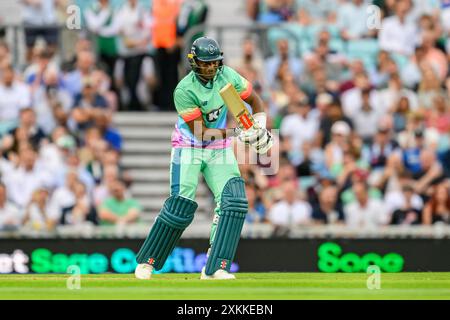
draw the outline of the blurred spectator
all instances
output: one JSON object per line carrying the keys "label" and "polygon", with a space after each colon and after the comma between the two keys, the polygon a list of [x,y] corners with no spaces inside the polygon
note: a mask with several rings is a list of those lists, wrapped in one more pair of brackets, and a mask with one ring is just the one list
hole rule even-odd
{"label": "blurred spectator", "polygon": [[344,114],[350,118],[353,118],[356,113],[360,112],[363,104],[363,93],[369,95],[368,99],[366,98],[367,103],[378,112],[382,112],[382,110],[379,110],[379,96],[378,91],[373,89],[369,81],[369,79],[366,73],[364,72],[355,75],[355,82],[354,80],[355,87],[351,89],[344,92],[341,98]]}
{"label": "blurred spectator", "polygon": [[[182,37],[185,37],[190,30],[195,27],[201,25],[205,23],[209,12],[208,5],[205,0],[183,0],[182,2],[180,11],[177,20],[177,34]],[[186,39],[187,43],[191,44],[198,38],[204,36],[204,30],[201,30],[193,35],[190,39]]]}
{"label": "blurred spectator", "polygon": [[75,203],[71,211],[71,216],[69,220],[66,213],[65,219],[68,223],[73,224],[81,224],[85,222],[85,221],[89,221],[96,224],[97,222],[96,213],[94,208],[91,204],[90,197],[87,193],[86,187],[80,180],[75,184],[74,189]]}
{"label": "blurred spectator", "polygon": [[[148,53],[148,48],[150,41],[150,23],[148,15],[140,3],[136,0],[128,0],[120,9],[117,13],[116,21],[119,34],[119,51],[120,55],[124,61],[124,75],[123,73],[125,87],[127,91],[127,99],[122,98],[125,105],[123,109],[133,111],[144,111],[143,107],[137,93],[137,88],[141,73],[141,69],[144,55]],[[155,0],[152,4],[155,5]]]}
{"label": "blurred spectator", "polygon": [[307,94],[311,101],[314,101],[317,96],[324,93],[330,94],[331,96],[336,97],[338,93],[339,87],[335,81],[328,78],[326,66],[321,63],[321,61],[316,58],[309,58],[304,60],[306,68],[304,74],[301,78],[301,89]]}
{"label": "blurred spectator", "polygon": [[356,197],[356,201],[345,206],[344,211],[346,225],[353,228],[372,229],[379,227],[379,226],[387,224],[389,218],[381,200],[377,199],[371,199],[369,196],[367,183],[359,182],[353,185],[353,191]]}
{"label": "blurred spectator", "polygon": [[316,97],[315,102],[315,107],[318,111],[321,122],[328,114],[328,111],[333,102],[333,98],[330,94],[326,93],[321,93]]}
{"label": "blurred spectator", "polygon": [[302,147],[297,156],[291,159],[291,161],[296,167],[297,176],[301,179],[301,177],[313,176],[316,169],[324,165],[324,154],[321,148],[316,146],[310,142],[306,141],[302,143]]}
{"label": "blurred spectator", "polygon": [[410,0],[397,0],[395,4],[395,15],[389,17],[385,17],[382,22],[381,29],[379,33],[379,45],[381,49],[386,51],[404,56],[408,56],[413,55],[416,44],[416,27],[413,22],[407,19],[407,15],[410,10]]}
{"label": "blurred spectator", "polygon": [[352,181],[351,179],[353,174],[366,178],[367,178],[366,171],[360,170],[362,169],[358,162],[356,155],[349,150],[345,150],[343,156],[342,163],[339,164],[335,164],[330,172],[336,179],[337,184],[340,188],[344,189],[351,186]]}
{"label": "blurred spectator", "polygon": [[91,78],[84,79],[82,92],[75,97],[74,104],[71,113],[70,121],[75,122],[71,126],[73,130],[83,137],[85,130],[95,124],[96,119],[103,116],[107,112],[108,105],[104,97],[98,93],[93,83]]}
{"label": "blurred spectator", "polygon": [[391,113],[394,111],[399,100],[403,97],[407,98],[411,110],[417,110],[419,106],[418,96],[411,90],[404,88],[399,74],[395,72],[391,74],[387,84],[387,88],[379,90],[379,100],[380,106],[378,111],[383,114],[387,113]]}
{"label": "blurred spectator", "polygon": [[342,165],[344,158],[344,153],[349,147],[349,136],[351,132],[350,126],[344,121],[341,120],[334,123],[331,128],[331,132],[332,136],[331,140],[325,147],[325,164],[329,170],[333,170],[335,165]]}
{"label": "blurred spectator", "polygon": [[254,21],[256,21],[258,17],[259,12],[259,8],[260,0],[246,0],[246,8],[247,16]]}
{"label": "blurred spectator", "polygon": [[[121,181],[125,183],[126,187],[129,188],[133,182],[133,178],[131,177],[130,172],[126,169],[124,169],[120,162],[120,154],[117,150],[113,149],[108,149],[104,154],[102,158],[101,159],[103,167],[106,167],[110,165],[113,165],[117,167],[119,172],[119,177]],[[265,176],[261,175],[262,179],[263,179],[267,178]]]}
{"label": "blurred spectator", "polygon": [[411,56],[408,62],[407,61],[400,72],[402,81],[406,87],[416,90],[416,88],[421,81],[422,77],[422,72],[419,66],[421,66],[425,61],[425,49],[421,46],[417,46],[415,49],[414,55]]}
{"label": "blurred spectator", "polygon": [[33,149],[38,150],[43,140],[46,136],[42,129],[36,124],[36,116],[34,110],[30,108],[20,109],[20,116],[19,125],[15,128],[8,132],[3,138],[1,142],[1,151],[6,154],[11,151],[17,154],[19,150],[22,145],[30,145]]}
{"label": "blurred spectator", "polygon": [[333,101],[328,107],[324,115],[321,119],[320,126],[318,133],[318,141],[320,142],[320,146],[323,148],[331,141],[332,135],[332,126],[338,121],[342,121],[346,123],[349,128],[353,128],[353,124],[351,119],[344,115],[342,108],[338,101]]}
{"label": "blurred spectator", "polygon": [[83,163],[81,163],[80,158],[78,154],[78,150],[75,149],[68,152],[65,157],[63,166],[58,171],[55,178],[57,183],[57,186],[61,186],[65,184],[65,180],[68,173],[72,171],[78,174],[77,178],[84,184],[87,189],[87,193],[91,194],[95,186],[95,181],[93,177],[85,167]]}
{"label": "blurred spectator", "polygon": [[361,94],[362,102],[361,109],[352,116],[352,121],[355,127],[355,132],[362,138],[365,143],[370,143],[375,135],[377,128],[378,123],[380,118],[383,113],[375,109],[370,100],[370,90],[363,90]]}
{"label": "blurred spectator", "polygon": [[364,0],[352,0],[348,1],[339,7],[338,12],[338,24],[340,31],[342,39],[347,40],[351,40],[374,36],[376,30],[370,30],[367,25],[368,15],[368,2]]}
{"label": "blurred spectator", "polygon": [[8,66],[12,65],[12,58],[10,50],[8,44],[2,40],[0,40],[0,70],[4,70],[3,69],[8,67]]}
{"label": "blurred spectator", "polygon": [[436,150],[439,138],[439,133],[436,128],[430,127],[425,127],[425,116],[423,112],[413,112],[408,114],[407,119],[406,127],[404,131],[400,132],[397,136],[397,140],[399,144],[404,151],[409,149],[416,150],[420,149],[424,147]]}
{"label": "blurred spectator", "polygon": [[177,31],[177,20],[181,5],[181,0],[175,0],[169,1],[165,0],[152,0],[152,14],[153,20],[152,29],[152,44],[156,51],[155,56],[155,63],[157,71],[158,85],[155,98],[155,103],[162,110],[175,110],[172,94],[178,83],[178,65],[180,61],[181,51],[181,39]]}
{"label": "blurred spectator", "polygon": [[338,196],[337,189],[334,185],[323,188],[319,195],[319,203],[313,207],[312,216],[313,222],[317,224],[339,224],[343,223],[344,218],[344,214],[342,208],[338,203]]}
{"label": "blurred spectator", "polygon": [[426,203],[423,214],[423,223],[426,225],[434,224],[439,222],[441,223],[450,224],[450,189],[448,183],[441,183],[435,186],[430,200]]}
{"label": "blurred spectator", "polygon": [[35,230],[53,230],[58,223],[57,217],[50,214],[48,201],[49,197],[49,190],[43,188],[39,188],[34,191],[31,199],[27,206],[26,205],[23,221],[23,225]]}
{"label": "blurred spectator", "polygon": [[93,44],[89,39],[85,37],[80,35],[81,36],[78,36],[76,41],[74,45],[74,49],[72,54],[69,56],[64,58],[66,59],[61,63],[61,68],[65,73],[69,73],[74,71],[78,68],[77,64],[79,59],[80,53],[85,52],[93,52],[94,45]]}
{"label": "blurred spectator", "polygon": [[119,179],[120,179],[118,166],[112,165],[108,165],[102,168],[102,175],[100,180],[98,181],[93,193],[94,205],[98,208],[103,202],[105,200],[111,196],[110,190],[113,186],[113,183]]}
{"label": "blurred spectator", "polygon": [[110,147],[119,152],[122,150],[122,137],[118,129],[114,128],[112,124],[112,115],[109,113],[104,113],[99,115],[99,116],[95,118],[95,127],[99,129],[102,137],[109,145]]}
{"label": "blurred spectator", "polygon": [[32,93],[44,84],[44,75],[48,69],[52,69],[58,72],[57,66],[52,62],[52,56],[50,52],[47,48],[43,47],[38,47],[34,49],[33,54],[32,63],[28,66],[24,72],[24,77],[25,81],[30,87]]}
{"label": "blurred spectator", "polygon": [[263,85],[262,70],[263,72],[263,62],[261,58],[257,56],[257,49],[254,40],[250,37],[246,37],[242,43],[242,56],[239,60],[234,63],[235,69],[236,71],[250,82],[252,83],[253,87]]}
{"label": "blurred spectator", "polygon": [[[289,110],[291,114],[287,115],[283,120],[281,124],[280,132],[284,139],[289,139],[292,151],[298,153],[301,149],[304,142],[313,142],[314,139],[319,126],[319,117],[317,110],[312,110],[306,97],[299,101],[293,101],[289,106]],[[302,127],[302,131],[298,129]]]}
{"label": "blurred spectator", "polygon": [[27,107],[30,107],[31,101],[30,92],[28,86],[16,78],[14,69],[10,66],[8,66],[2,70],[2,80],[0,84],[0,136],[5,132],[11,129],[17,124],[17,120],[19,116],[20,109]]}
{"label": "blurred spectator", "polygon": [[37,123],[44,131],[46,135],[50,135],[56,126],[61,125],[66,125],[69,112],[73,104],[73,99],[69,92],[63,87],[58,76],[57,70],[51,68],[46,70],[43,77],[43,85],[38,87],[32,94],[32,99],[33,109],[35,110],[37,118]]}
{"label": "blurred spectator", "polygon": [[37,163],[38,154],[29,146],[25,146],[18,151],[18,160],[17,167],[14,168],[5,173],[2,177],[2,181],[7,187],[9,199],[20,209],[24,209],[30,201],[35,190],[45,187],[48,188],[54,186],[54,178],[50,176],[48,172],[42,169],[41,165]]}
{"label": "blurred spectator", "polygon": [[99,0],[92,3],[92,5],[85,10],[84,14],[89,31],[93,33],[96,37],[97,49],[99,61],[105,65],[106,71],[110,78],[113,78],[114,70],[118,54],[117,42],[118,30],[114,19],[116,18],[114,10],[111,5],[109,0]]}
{"label": "blurred spectator", "polygon": [[411,110],[410,105],[409,99],[406,96],[402,96],[398,101],[396,105],[395,106],[393,114],[393,122],[395,134],[403,131],[406,129],[407,117]]}
{"label": "blurred spectator", "polygon": [[108,147],[107,143],[102,138],[99,128],[95,127],[89,127],[86,131],[84,138],[83,145],[79,150],[80,160],[82,164],[86,166],[87,170],[88,170],[97,184],[101,180],[102,176],[102,159],[107,151]]}
{"label": "blurred spectator", "polygon": [[433,102],[433,108],[425,114],[426,120],[426,126],[434,128],[438,130],[441,135],[447,135],[450,131],[450,115],[449,104],[448,100],[443,96],[437,96]]}
{"label": "blurred spectator", "polygon": [[411,184],[406,184],[402,186],[401,191],[393,192],[386,195],[385,202],[387,212],[391,216],[391,220],[390,224],[400,224],[415,225],[420,224],[422,219],[421,215],[423,206],[423,202],[420,196],[415,193],[413,188]]}
{"label": "blurred spectator", "polygon": [[[376,61],[374,66],[368,70],[371,83],[377,88],[381,88],[385,87],[392,75],[399,72],[396,62],[392,58],[388,52],[384,50],[380,50],[377,55]],[[357,72],[361,72],[360,70]],[[361,67],[364,68],[364,66]]]}
{"label": "blurred spectator", "polygon": [[350,161],[350,168],[353,167],[353,170],[349,169],[344,181],[340,175],[337,180],[338,185],[342,191],[340,195],[340,199],[343,205],[354,203],[357,199],[354,188],[355,184],[362,183],[367,185],[368,198],[376,200],[382,200],[383,196],[381,192],[377,187],[369,185],[368,182],[370,171],[362,168],[355,163],[352,166]]}
{"label": "blurred spectator", "polygon": [[85,79],[90,78],[94,69],[95,62],[95,58],[92,52],[87,49],[83,49],[77,52],[75,65],[75,69],[67,74],[64,79],[64,86],[74,98],[82,92],[83,86]]}
{"label": "blurred spectator", "polygon": [[242,176],[248,184],[255,185],[259,188],[263,188],[267,187],[268,181],[267,182],[267,177],[263,175],[262,174],[260,170],[258,170],[258,167],[254,165],[250,165],[248,161],[244,162],[246,163],[240,163],[239,166],[240,171]]}
{"label": "blurred spectator", "polygon": [[279,202],[275,203],[271,208],[268,214],[268,218],[271,224],[275,226],[274,236],[287,236],[290,228],[299,225],[304,225],[310,222],[312,211],[311,207],[308,202],[299,199],[298,194],[298,188],[296,188],[292,181],[287,180],[282,183],[281,188],[281,197],[279,198]]}
{"label": "blurred spectator", "polygon": [[428,63],[424,62],[419,66],[422,74],[422,77],[418,89],[418,93],[419,105],[421,108],[430,109],[432,108],[433,100],[444,93],[443,89],[442,89],[440,80],[436,70]]}
{"label": "blurred spectator", "polygon": [[399,147],[397,142],[391,138],[391,130],[381,125],[379,125],[373,124],[377,129],[373,142],[363,149],[363,157],[366,162],[370,164],[372,170],[377,170],[382,169],[386,166],[387,160],[393,153],[399,151]]}
{"label": "blurred spectator", "polygon": [[266,75],[266,83],[270,85],[273,89],[277,83],[277,78],[280,73],[280,69],[285,68],[293,75],[294,81],[298,81],[303,68],[300,60],[295,57],[290,53],[289,42],[286,38],[282,38],[277,41],[277,52],[274,53],[274,55],[266,59],[265,73]]}
{"label": "blurred spectator", "polygon": [[74,137],[70,135],[67,128],[62,126],[57,126],[52,132],[50,137],[44,140],[39,151],[41,162],[43,167],[53,175],[58,175],[65,166],[65,162],[69,154],[75,151],[76,147],[76,141]]}
{"label": "blurred spectator", "polygon": [[336,20],[336,14],[334,9],[337,4],[335,0],[296,0],[297,7],[298,13],[300,17],[300,21],[305,25],[315,24],[319,25],[320,24],[331,23]]}
{"label": "blurred spectator", "polygon": [[427,149],[423,149],[420,153],[420,169],[412,175],[416,182],[414,188],[417,193],[421,195],[424,200],[428,199],[429,188],[433,185],[434,181],[442,176],[443,172],[441,164],[437,160],[435,152],[431,150]]}
{"label": "blurred spectator", "polygon": [[258,12],[257,16],[258,22],[265,24],[272,24],[287,21],[294,15],[294,0],[259,0],[257,2],[259,6],[257,12]]}
{"label": "blurred spectator", "polygon": [[84,223],[86,220],[96,224],[96,215],[94,207],[90,203],[89,197],[85,186],[78,178],[78,172],[70,169],[65,176],[65,183],[54,191],[50,199],[49,208],[50,215],[57,217],[58,224],[67,225],[65,224],[74,225]]}
{"label": "blurred spectator", "polygon": [[437,71],[440,81],[444,80],[446,78],[448,71],[448,61],[445,53],[441,50],[435,47],[436,39],[436,34],[432,31],[426,31],[422,33],[421,45],[424,51],[424,61],[430,64],[434,68],[432,69]]}
{"label": "blurred spectator", "polygon": [[309,203],[314,207],[319,205],[319,196],[322,191],[326,188],[332,186],[336,186],[336,180],[328,170],[324,167],[320,167],[315,170],[313,179],[309,180],[309,186],[306,186],[307,198]]}
{"label": "blurred spectator", "polygon": [[266,210],[264,206],[261,201],[259,201],[256,190],[256,186],[250,185],[246,185],[246,193],[248,201],[248,212],[246,216],[246,222],[249,223],[261,223],[266,221],[266,216],[265,218]]}
{"label": "blurred spectator", "polygon": [[8,200],[6,186],[0,182],[0,230],[7,230],[14,229],[18,228],[21,224],[21,215],[19,211],[15,205]]}
{"label": "blurred spectator", "polygon": [[[330,34],[327,30],[323,30],[318,33],[317,43],[312,52],[306,53],[304,54],[303,59],[307,65],[315,64],[319,65],[321,70],[327,75],[327,86],[328,90],[333,87],[338,87],[337,81],[339,80],[344,70],[343,69],[347,62],[346,57],[332,49],[330,46]],[[321,91],[316,82],[315,93],[311,98],[315,101],[316,96],[320,93],[326,91]]]}
{"label": "blurred spectator", "polygon": [[133,223],[138,219],[141,211],[141,207],[138,202],[134,199],[126,196],[125,184],[122,181],[118,180],[113,183],[110,191],[112,196],[103,201],[99,208],[99,213],[100,223],[103,225],[107,225],[116,224],[116,225]]}
{"label": "blurred spectator", "polygon": [[43,37],[49,49],[53,55],[56,51],[59,38],[58,29],[56,25],[57,21],[55,3],[58,0],[21,0],[22,7],[21,10],[23,17],[23,23],[25,27],[25,40],[27,48],[27,61],[31,61],[31,51],[35,44],[38,37]]}
{"label": "blurred spectator", "polygon": [[421,19],[425,16],[429,19],[430,23],[438,21],[439,16],[439,12],[441,5],[444,6],[446,0],[441,1],[429,0],[425,1],[419,0],[411,0],[410,4],[412,8],[411,7],[410,17],[414,22],[419,23]]}

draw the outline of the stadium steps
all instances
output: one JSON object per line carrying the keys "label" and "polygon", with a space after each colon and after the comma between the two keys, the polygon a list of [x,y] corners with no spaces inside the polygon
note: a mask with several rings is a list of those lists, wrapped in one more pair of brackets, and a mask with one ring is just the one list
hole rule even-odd
{"label": "stadium steps", "polygon": [[[168,112],[147,112],[143,113],[119,112],[114,115],[113,123],[123,137],[123,153],[121,159],[122,166],[129,171],[133,181],[130,191],[131,195],[139,201],[143,208],[142,221],[151,223],[159,212],[170,191],[170,175],[169,170],[170,166],[171,136],[177,117],[176,113]],[[195,221],[208,221],[212,218],[213,204],[211,193],[201,177],[196,197],[199,207],[196,213]]]}

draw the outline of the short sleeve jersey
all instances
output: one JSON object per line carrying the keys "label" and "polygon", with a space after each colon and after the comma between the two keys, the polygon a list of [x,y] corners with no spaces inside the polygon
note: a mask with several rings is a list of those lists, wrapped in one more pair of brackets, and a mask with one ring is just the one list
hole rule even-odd
{"label": "short sleeve jersey", "polygon": [[222,129],[226,128],[228,110],[219,92],[227,83],[231,83],[240,95],[243,100],[250,96],[252,89],[251,83],[244,78],[231,68],[227,66],[223,66],[222,70],[218,72],[214,80],[205,85],[197,77],[192,71],[179,82],[174,92],[174,100],[176,109],[178,113],[178,121],[172,136],[172,147],[187,147],[217,149],[230,146],[230,139],[210,141],[203,142],[198,140],[191,131],[186,123],[201,116],[203,117],[206,127],[211,128]]}

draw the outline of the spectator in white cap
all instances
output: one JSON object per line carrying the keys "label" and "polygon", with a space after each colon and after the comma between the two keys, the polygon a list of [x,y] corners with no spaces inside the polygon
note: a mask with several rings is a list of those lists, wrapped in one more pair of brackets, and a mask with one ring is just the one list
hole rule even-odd
{"label": "spectator in white cap", "polygon": [[316,108],[319,112],[320,116],[320,118],[323,118],[325,116],[328,109],[328,108],[333,101],[333,97],[330,94],[326,93],[320,93],[317,97],[315,103],[316,104]]}
{"label": "spectator in white cap", "polygon": [[351,133],[351,129],[349,125],[344,121],[338,121],[333,124],[331,131],[332,135],[331,141],[326,145],[325,150],[325,161],[326,165],[329,170],[335,165],[343,162],[344,151],[348,148],[349,144],[349,138]]}

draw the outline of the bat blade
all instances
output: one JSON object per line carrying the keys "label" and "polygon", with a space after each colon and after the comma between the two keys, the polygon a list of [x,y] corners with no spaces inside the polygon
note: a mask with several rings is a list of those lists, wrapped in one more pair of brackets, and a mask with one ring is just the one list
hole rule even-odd
{"label": "bat blade", "polygon": [[228,83],[219,92],[222,98],[230,111],[238,123],[246,130],[252,128],[254,124],[254,119],[248,111],[238,93],[232,84]]}

